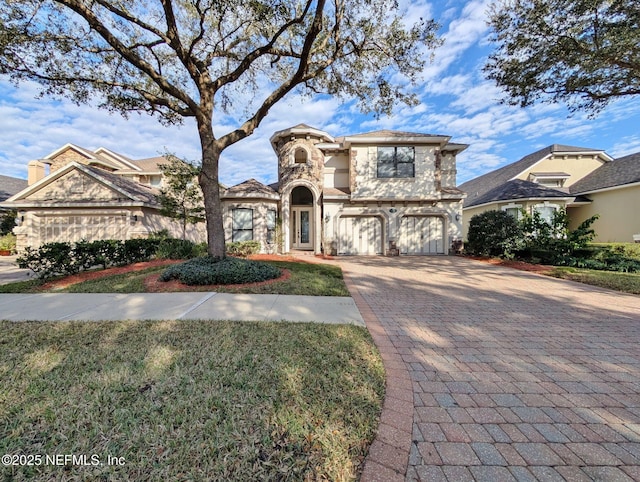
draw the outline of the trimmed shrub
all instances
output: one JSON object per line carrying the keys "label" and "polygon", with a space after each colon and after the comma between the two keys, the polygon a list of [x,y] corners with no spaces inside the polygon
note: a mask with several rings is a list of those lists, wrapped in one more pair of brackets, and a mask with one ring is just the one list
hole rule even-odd
{"label": "trimmed shrub", "polygon": [[45,279],[55,275],[75,274],[79,271],[79,267],[74,261],[72,244],[64,242],[54,242],[45,244],[36,249],[27,247],[22,255],[16,259],[19,267],[25,269],[30,269],[36,273],[39,277]]}
{"label": "trimmed shrub", "polygon": [[97,266],[101,266],[105,269],[111,266],[123,265],[148,260],[152,258],[157,248],[158,241],[154,239],[133,239],[128,241],[112,240],[100,240],[89,242],[83,240],[73,244],[65,242],[45,244],[36,249],[26,248],[24,252],[17,260],[19,267],[33,270],[39,277],[45,279],[55,275],[62,275],[73,274]]}
{"label": "trimmed shrub", "polygon": [[264,281],[277,278],[281,275],[280,269],[267,263],[231,257],[221,259],[204,256],[195,258],[180,264],[171,266],[164,271],[160,277],[160,281],[169,281],[175,279],[187,285],[234,284],[241,284]]}
{"label": "trimmed shrub", "polygon": [[261,244],[257,241],[244,241],[242,242],[232,242],[226,244],[226,250],[227,254],[231,256],[235,256],[245,258],[250,255],[259,253],[261,249]]}
{"label": "trimmed shrub", "polygon": [[491,210],[473,216],[470,221],[468,235],[468,239],[465,245],[466,252],[473,255],[490,256],[512,256],[514,252],[520,248],[522,237],[522,232],[518,221],[511,215],[504,211]]}
{"label": "trimmed shrub", "polygon": [[194,258],[203,254],[200,245],[197,245],[190,241],[181,239],[171,238],[161,239],[158,245],[155,253],[156,257],[164,259],[189,259]]}

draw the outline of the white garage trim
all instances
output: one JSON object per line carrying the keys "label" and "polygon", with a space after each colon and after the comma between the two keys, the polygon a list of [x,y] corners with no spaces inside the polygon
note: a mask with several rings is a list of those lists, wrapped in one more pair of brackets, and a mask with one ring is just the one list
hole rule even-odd
{"label": "white garage trim", "polygon": [[342,215],[338,221],[338,255],[378,255],[383,254],[384,226],[382,217],[371,215]]}
{"label": "white garage trim", "polygon": [[446,245],[445,242],[445,220],[443,216],[431,215],[402,216],[400,223],[400,254],[409,255],[445,254]]}

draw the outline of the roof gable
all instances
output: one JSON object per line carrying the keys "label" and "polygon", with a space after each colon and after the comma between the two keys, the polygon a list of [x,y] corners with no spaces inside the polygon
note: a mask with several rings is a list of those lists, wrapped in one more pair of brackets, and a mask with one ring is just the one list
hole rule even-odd
{"label": "roof gable", "polygon": [[459,188],[467,193],[467,198],[464,203],[465,207],[479,204],[478,199],[482,198],[488,193],[496,189],[500,189],[500,186],[514,179],[523,173],[532,169],[536,164],[553,155],[564,154],[564,155],[575,154],[590,153],[602,155],[606,159],[610,159],[602,150],[557,144],[553,144],[528,155],[515,162],[502,167],[475,178],[460,185]]}
{"label": "roof gable", "polygon": [[108,202],[138,203],[156,205],[155,192],[149,188],[106,171],[102,169],[72,162],[8,199],[7,203],[25,204],[46,202],[48,205],[89,202]]}
{"label": "roof gable", "polygon": [[239,184],[233,186],[225,190],[222,197],[239,197],[262,198],[267,198],[278,199],[279,197],[276,191],[269,186],[267,186],[252,178]]}

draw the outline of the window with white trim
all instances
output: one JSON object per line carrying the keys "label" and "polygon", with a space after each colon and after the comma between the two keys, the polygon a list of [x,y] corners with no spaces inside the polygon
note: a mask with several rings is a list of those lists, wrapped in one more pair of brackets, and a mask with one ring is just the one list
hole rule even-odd
{"label": "window with white trim", "polygon": [[253,209],[247,208],[237,208],[232,210],[232,241],[235,242],[248,241],[253,240]]}
{"label": "window with white trim", "polygon": [[411,178],[415,177],[415,148],[411,146],[386,146],[377,148],[377,178]]}
{"label": "window with white trim", "polygon": [[539,213],[541,217],[547,224],[551,225],[553,221],[554,213],[558,210],[560,206],[556,204],[545,203],[543,204],[538,204],[533,207],[534,211]]}
{"label": "window with white trim", "polygon": [[517,220],[520,220],[522,217],[522,205],[520,204],[514,204],[512,203],[501,207],[501,210],[504,211],[512,216]]}

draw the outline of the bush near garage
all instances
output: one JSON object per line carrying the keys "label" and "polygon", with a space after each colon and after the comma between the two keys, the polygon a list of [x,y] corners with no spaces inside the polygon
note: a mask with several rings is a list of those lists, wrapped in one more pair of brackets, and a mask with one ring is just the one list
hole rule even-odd
{"label": "bush near garage", "polygon": [[[70,275],[99,266],[105,269],[114,266],[120,266],[148,260],[156,256],[160,245],[165,241],[171,243],[171,239],[163,240],[154,237],[147,239],[114,240],[80,241],[75,243],[61,242],[47,243],[37,248],[27,247],[17,259],[19,267],[30,269],[36,273],[40,279],[46,279],[58,275]],[[194,253],[200,253],[194,248],[194,243],[190,243],[187,250],[181,240],[177,240],[183,248],[183,252]]]}
{"label": "bush near garage", "polygon": [[266,263],[233,257],[228,257],[221,259],[208,256],[203,257],[195,258],[180,264],[171,266],[164,271],[159,279],[164,282],[176,279],[187,285],[243,284],[264,281],[280,277],[281,269]]}
{"label": "bush near garage", "polygon": [[465,251],[469,254],[483,256],[489,256],[512,257],[515,252],[522,247],[523,239],[523,234],[521,226],[513,216],[504,211],[490,210],[473,216],[470,221],[468,239],[465,244]]}
{"label": "bush near garage", "polygon": [[630,272],[640,272],[640,248],[628,243],[604,244],[591,244],[596,232],[590,227],[598,219],[596,215],[584,221],[579,227],[572,231],[568,229],[569,220],[565,210],[559,210],[555,212],[551,222],[547,222],[536,211],[531,215],[523,211],[519,221],[508,213],[494,210],[482,213],[471,218],[469,227],[468,240],[465,246],[466,253],[474,255],[489,256],[496,256],[509,259],[514,258],[533,263],[611,271]]}

